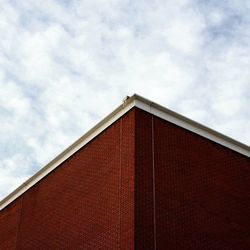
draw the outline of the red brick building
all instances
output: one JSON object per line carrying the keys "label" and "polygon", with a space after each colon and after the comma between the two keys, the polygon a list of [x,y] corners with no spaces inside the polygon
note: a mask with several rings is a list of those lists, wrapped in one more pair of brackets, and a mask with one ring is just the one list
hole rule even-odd
{"label": "red brick building", "polygon": [[141,97],[135,95],[128,99],[112,113],[16,190],[0,202],[0,249],[115,249],[155,249],[237,249],[242,250],[250,248],[250,150],[248,146],[227,137]]}

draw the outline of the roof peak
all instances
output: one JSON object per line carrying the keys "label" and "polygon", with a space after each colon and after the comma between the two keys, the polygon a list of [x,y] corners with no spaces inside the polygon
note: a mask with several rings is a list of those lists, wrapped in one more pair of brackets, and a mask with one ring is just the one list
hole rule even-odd
{"label": "roof peak", "polygon": [[[228,136],[206,126],[193,120],[186,117],[163,106],[156,103],[137,94],[133,94],[130,98],[136,101],[138,107],[159,117],[169,121],[177,125],[200,135],[206,138],[216,142],[237,152],[250,157],[250,146],[247,145]],[[179,124],[178,125],[177,120],[184,121]],[[198,127],[192,131],[192,127]],[[170,116],[171,116],[177,119],[171,119]],[[147,105],[139,105],[143,103]],[[210,138],[208,134],[213,136]],[[233,146],[228,144],[235,144]],[[167,114],[168,115],[164,115],[164,113]],[[214,137],[218,137],[217,139]]]}
{"label": "roof peak", "polygon": [[65,150],[20,186],[1,201],[0,202],[0,211],[25,192],[48,174],[66,160],[72,155],[97,136],[108,127],[133,108],[136,107],[152,114],[163,119],[195,133],[199,135],[233,150],[250,158],[250,147],[242,143],[220,133],[205,126],[190,119],[164,107],[141,96],[134,93],[131,97],[127,96],[123,99],[123,103],[111,113]]}

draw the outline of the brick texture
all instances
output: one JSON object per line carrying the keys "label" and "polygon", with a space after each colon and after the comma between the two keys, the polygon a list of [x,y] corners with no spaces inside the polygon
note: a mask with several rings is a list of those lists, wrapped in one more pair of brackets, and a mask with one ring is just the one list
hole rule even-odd
{"label": "brick texture", "polygon": [[0,249],[94,249],[119,249],[122,244],[121,249],[133,249],[134,239],[134,180],[134,110],[120,119],[80,150],[72,156],[47,176],[22,195],[20,199],[15,201],[1,212],[0,222]]}
{"label": "brick texture", "polygon": [[[156,237],[156,249],[160,250],[171,249],[214,249],[226,249],[250,249],[250,163],[249,158],[244,156],[193,133],[143,111],[137,110],[136,117],[136,185],[136,221],[135,230],[137,249],[153,249],[153,238]],[[152,226],[152,215],[155,219]],[[155,188],[154,196],[152,193]]]}
{"label": "brick texture", "polygon": [[136,199],[135,208],[135,239],[136,249],[147,249],[149,250],[154,249],[154,220],[153,197],[153,192],[152,151],[152,126],[151,117],[148,113],[136,110],[136,140],[135,144],[136,148],[135,152],[136,152],[135,179],[135,201]]}
{"label": "brick texture", "polygon": [[7,250],[15,249],[17,240],[17,233],[19,228],[20,222],[21,213],[22,201],[22,197],[20,197],[14,202],[8,206],[8,208],[0,212],[0,249]]}
{"label": "brick texture", "polygon": [[170,249],[237,249],[241,250],[250,248],[250,162],[248,158],[233,151],[181,128],[155,117],[154,118],[154,140],[155,146],[154,157],[155,161],[156,207],[156,217],[157,249],[165,249],[166,245]]}
{"label": "brick texture", "polygon": [[184,129],[170,123],[141,110],[134,108],[90,142],[30,189],[0,212],[0,249],[89,249],[126,250],[139,249],[153,250],[224,249],[243,250],[250,249],[250,165],[249,158]]}

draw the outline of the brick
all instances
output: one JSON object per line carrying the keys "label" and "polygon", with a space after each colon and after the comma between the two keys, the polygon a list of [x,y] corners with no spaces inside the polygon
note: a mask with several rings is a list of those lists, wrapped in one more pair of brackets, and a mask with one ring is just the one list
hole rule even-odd
{"label": "brick", "polygon": [[107,249],[111,250],[154,249],[214,249],[250,249],[250,185],[250,169],[249,158],[216,143],[152,115],[137,108],[133,108],[94,139],[73,155],[0,212],[0,249]]}

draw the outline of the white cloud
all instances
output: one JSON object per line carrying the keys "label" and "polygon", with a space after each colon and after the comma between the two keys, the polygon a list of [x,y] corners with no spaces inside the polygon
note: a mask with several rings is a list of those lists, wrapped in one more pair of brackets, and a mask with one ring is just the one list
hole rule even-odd
{"label": "white cloud", "polygon": [[249,96],[250,91],[249,74],[250,59],[248,6],[241,1],[232,1],[222,4],[218,4],[212,1],[199,1],[179,0],[174,3],[170,1],[83,1],[79,0],[71,1],[2,1],[0,11],[0,148],[1,161],[0,170],[0,198],[6,195],[28,177],[54,157],[108,113],[121,103],[123,97],[135,92],[182,113],[248,144],[250,140],[249,127]]}

